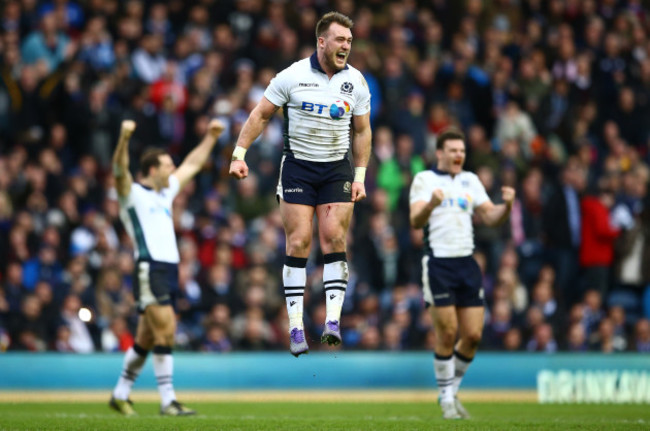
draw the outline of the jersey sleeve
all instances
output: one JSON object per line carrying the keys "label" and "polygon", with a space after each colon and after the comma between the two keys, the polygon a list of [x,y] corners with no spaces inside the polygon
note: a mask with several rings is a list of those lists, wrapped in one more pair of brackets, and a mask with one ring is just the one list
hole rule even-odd
{"label": "jersey sleeve", "polygon": [[432,192],[431,186],[427,184],[426,178],[423,172],[416,174],[411,185],[409,199],[410,204],[420,201],[430,201]]}
{"label": "jersey sleeve", "polygon": [[357,116],[361,116],[367,114],[370,110],[370,100],[371,96],[368,85],[363,75],[359,71],[359,84],[360,90],[357,94],[357,98],[354,110],[353,115]]}
{"label": "jersey sleeve", "polygon": [[474,207],[475,208],[490,200],[485,188],[479,179],[477,175],[472,175],[472,183]]}
{"label": "jersey sleeve", "polygon": [[280,107],[288,103],[290,98],[289,95],[290,82],[291,74],[287,71],[290,69],[285,69],[276,75],[271,81],[264,93],[264,97],[274,105]]}

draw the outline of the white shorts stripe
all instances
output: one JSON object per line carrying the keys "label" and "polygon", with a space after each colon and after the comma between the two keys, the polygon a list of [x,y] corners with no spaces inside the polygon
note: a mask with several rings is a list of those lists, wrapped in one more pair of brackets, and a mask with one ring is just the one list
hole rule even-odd
{"label": "white shorts stripe", "polygon": [[425,254],[422,259],[422,277],[423,295],[425,302],[429,304],[434,305],[433,295],[431,291],[430,280],[429,282],[428,265],[430,258],[428,254]]}
{"label": "white shorts stripe", "polygon": [[285,160],[287,155],[283,155],[282,157],[279,174],[278,184],[276,190],[276,196],[283,200],[284,200],[283,195],[282,176],[282,172],[284,165]]}
{"label": "white shorts stripe", "polygon": [[150,262],[143,261],[138,263],[138,276],[140,292],[139,293],[138,304],[140,309],[144,310],[147,306],[158,303],[151,289],[150,276]]}

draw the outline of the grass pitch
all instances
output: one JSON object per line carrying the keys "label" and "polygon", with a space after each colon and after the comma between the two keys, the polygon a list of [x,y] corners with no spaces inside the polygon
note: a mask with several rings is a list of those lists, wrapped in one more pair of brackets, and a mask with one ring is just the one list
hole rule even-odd
{"label": "grass pitch", "polygon": [[105,393],[84,397],[72,397],[66,402],[66,392],[57,395],[59,402],[44,397],[37,401],[29,401],[40,397],[12,397],[11,394],[0,397],[0,430],[250,430],[420,430],[443,429],[468,430],[650,430],[650,409],[644,405],[540,405],[533,402],[489,401],[481,397],[464,403],[473,417],[468,420],[445,421],[441,419],[439,407],[429,397],[391,397],[390,392],[381,397],[369,391],[367,398],[357,393],[354,397],[326,393],[321,397],[308,394],[289,397],[242,396],[235,394],[230,402],[227,394],[203,402],[196,397],[178,398],[199,411],[199,416],[178,418],[158,416],[159,406],[149,395],[140,402],[137,392],[133,397],[138,416],[126,419],[108,408]]}

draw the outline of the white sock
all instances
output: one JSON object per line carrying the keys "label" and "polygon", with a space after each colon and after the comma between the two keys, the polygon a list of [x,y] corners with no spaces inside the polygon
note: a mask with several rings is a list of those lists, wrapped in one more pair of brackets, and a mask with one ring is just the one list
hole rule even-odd
{"label": "white sock", "polygon": [[342,253],[332,253],[324,255],[324,259],[325,263],[324,267],[323,276],[324,287],[326,298],[326,321],[335,321],[339,322],[341,317],[341,312],[344,300],[349,276],[346,255],[343,251]]}
{"label": "white sock", "polygon": [[148,351],[143,349],[139,345],[134,345],[127,350],[124,357],[122,371],[113,392],[113,397],[120,400],[127,400],[130,394],[133,385],[140,373],[146,361]]}
{"label": "white sock", "polygon": [[473,358],[468,358],[460,354],[455,350],[453,356],[455,373],[453,383],[453,387],[454,395],[457,394],[462,380]]}
{"label": "white sock", "polygon": [[445,357],[435,354],[434,357],[434,371],[436,378],[439,391],[439,397],[441,402],[453,402],[454,398],[453,386],[454,374],[454,362],[451,355],[447,357]]}
{"label": "white sock", "polygon": [[160,346],[155,346],[153,350],[154,371],[156,378],[159,392],[161,399],[161,405],[164,407],[168,406],[172,401],[176,400],[176,397],[173,386],[173,359],[170,347]]}
{"label": "white sock", "polygon": [[306,284],[306,268],[307,258],[298,258],[290,256],[285,256],[285,264],[283,268],[283,281],[286,304],[289,320],[289,331],[295,328],[304,329],[303,320],[303,304],[304,292]]}

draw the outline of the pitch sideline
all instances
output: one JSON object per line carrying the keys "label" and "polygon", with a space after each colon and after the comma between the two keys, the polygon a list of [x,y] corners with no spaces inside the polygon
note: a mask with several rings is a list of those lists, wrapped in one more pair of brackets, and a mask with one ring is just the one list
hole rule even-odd
{"label": "pitch sideline", "polygon": [[[177,390],[178,398],[186,402],[370,402],[437,402],[437,391],[433,390],[286,390],[218,391],[189,391]],[[54,390],[32,391],[0,391],[0,403],[57,402],[100,402],[107,401],[110,397],[110,389],[105,391]],[[537,402],[537,392],[533,390],[462,390],[460,396],[464,402],[519,402],[532,403]],[[137,402],[155,402],[159,400],[158,391],[140,391],[134,390],[131,399]]]}

